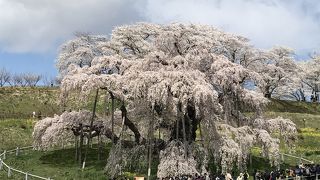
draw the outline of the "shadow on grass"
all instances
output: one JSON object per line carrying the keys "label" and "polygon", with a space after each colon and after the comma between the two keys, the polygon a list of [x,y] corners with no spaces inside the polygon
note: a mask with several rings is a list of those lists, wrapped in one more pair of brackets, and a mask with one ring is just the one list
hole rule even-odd
{"label": "shadow on grass", "polygon": [[[248,168],[248,172],[252,175],[255,170],[262,171],[266,171],[268,172],[273,171],[277,169],[277,167],[272,167],[270,164],[269,160],[265,158],[256,156],[253,156],[252,159],[252,164],[250,164]],[[287,163],[285,162],[280,164],[280,169],[286,169],[292,167]]]}
{"label": "shadow on grass", "polygon": [[[40,157],[39,159],[42,164],[46,164],[52,166],[76,167],[80,167],[80,163],[76,161],[75,156],[75,148],[69,148],[65,149],[61,149],[52,151],[45,154]],[[104,168],[106,164],[108,156],[111,146],[109,143],[108,145],[103,147],[100,156],[100,160],[98,160],[98,148],[94,144],[93,148],[89,148],[86,163],[86,167],[91,169],[92,168],[98,170],[100,170]],[[83,149],[83,153],[82,157],[84,157],[85,151],[85,146]]]}
{"label": "shadow on grass", "polygon": [[[51,151],[41,155],[39,158],[40,163],[53,168],[60,167],[68,168],[73,169],[72,172],[63,172],[66,177],[72,175],[76,175],[78,179],[100,179],[98,178],[104,179],[106,178],[104,174],[104,169],[107,163],[107,159],[111,148],[111,144],[109,144],[103,148],[101,155],[101,159],[98,161],[98,150],[95,144],[92,149],[89,149],[87,158],[85,171],[81,171],[79,162],[75,162],[75,149],[73,148],[64,149]],[[145,176],[146,177],[148,169],[147,168],[143,169],[139,172],[134,172],[134,166],[133,169],[124,169],[125,174],[129,177],[133,177],[137,175]],[[156,178],[157,167],[159,163],[159,159],[154,157],[152,163],[151,171],[152,179]],[[84,149],[83,151],[85,151],[85,147]],[[147,159],[146,161],[145,163],[147,163]],[[74,174],[75,172],[76,170],[76,174]]]}

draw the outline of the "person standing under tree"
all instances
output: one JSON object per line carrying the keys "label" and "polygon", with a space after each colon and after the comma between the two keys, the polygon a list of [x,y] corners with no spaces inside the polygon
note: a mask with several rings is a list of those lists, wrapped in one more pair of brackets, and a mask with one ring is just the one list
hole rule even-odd
{"label": "person standing under tree", "polygon": [[237,177],[237,180],[243,180],[243,173],[239,173],[241,174]]}
{"label": "person standing under tree", "polygon": [[249,179],[249,175],[247,171],[246,170],[243,176],[243,180],[248,180]]}

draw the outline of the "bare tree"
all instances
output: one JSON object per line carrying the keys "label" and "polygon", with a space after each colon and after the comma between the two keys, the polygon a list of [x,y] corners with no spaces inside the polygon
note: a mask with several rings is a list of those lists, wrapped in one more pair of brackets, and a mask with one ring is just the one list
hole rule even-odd
{"label": "bare tree", "polygon": [[17,86],[21,86],[22,87],[26,86],[25,79],[24,81],[23,74],[14,74],[12,78],[12,85]]}
{"label": "bare tree", "polygon": [[41,79],[41,75],[39,75],[31,73],[26,73],[22,75],[22,76],[24,80],[26,85],[29,86],[36,86],[37,84]]}
{"label": "bare tree", "polygon": [[6,83],[10,83],[11,75],[9,71],[8,72],[5,68],[1,68],[3,69],[0,69],[0,87],[3,87]]}
{"label": "bare tree", "polygon": [[320,96],[320,56],[317,56],[310,60],[311,61],[304,62],[300,64],[304,75],[303,76],[302,80],[303,82],[309,90],[310,91],[311,101],[315,102],[319,102]]}
{"label": "bare tree", "polygon": [[54,80],[56,86],[60,86],[62,81],[62,78],[58,76],[59,77],[55,77]]}
{"label": "bare tree", "polygon": [[55,85],[56,85],[56,77],[50,77],[46,75],[42,75],[42,82],[44,86],[51,87]]}

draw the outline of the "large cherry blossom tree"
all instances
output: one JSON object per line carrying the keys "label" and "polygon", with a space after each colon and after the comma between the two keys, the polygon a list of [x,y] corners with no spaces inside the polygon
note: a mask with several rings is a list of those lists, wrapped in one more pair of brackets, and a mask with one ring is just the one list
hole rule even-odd
{"label": "large cherry blossom tree", "polygon": [[[133,167],[132,163],[148,158],[150,164],[152,148],[161,151],[157,155],[160,160],[157,176],[161,178],[168,176],[186,174],[203,173],[207,171],[209,159],[213,159],[222,172],[231,171],[235,162],[240,169],[245,169],[252,146],[261,146],[263,153],[272,165],[279,165],[279,140],[272,135],[276,132],[281,132],[282,138],[288,140],[294,140],[296,131],[295,126],[290,120],[279,118],[267,120],[262,117],[261,113],[268,102],[263,93],[266,83],[263,76],[252,69],[248,68],[249,64],[255,61],[257,54],[248,59],[246,55],[256,52],[246,38],[226,33],[207,25],[193,25],[177,24],[161,25],[141,23],[134,25],[117,27],[113,30],[110,40],[99,42],[99,48],[103,54],[91,57],[90,65],[80,67],[78,63],[83,57],[75,58],[76,63],[69,63],[68,57],[75,53],[63,50],[59,56],[58,62],[67,66],[61,86],[61,101],[67,101],[72,92],[79,91],[81,95],[81,101],[87,101],[89,96],[98,89],[107,91],[111,99],[120,102],[121,106],[105,118],[92,116],[92,120],[97,119],[103,122],[103,133],[113,141],[114,145],[110,153],[106,167],[106,172],[111,178],[119,175],[123,169]],[[88,117],[74,112],[66,112],[59,117],[47,118],[37,123],[34,134],[36,148],[42,149],[61,144],[61,141],[70,141],[70,131],[63,126],[76,126],[82,121],[88,124]],[[131,145],[125,144],[124,126],[130,130],[134,138]],[[157,130],[160,134],[158,138],[153,137]],[[115,120],[115,129],[110,132]],[[248,111],[255,115],[248,116]],[[65,138],[57,138],[61,134]],[[87,51],[93,51],[89,46]],[[88,137],[95,133],[90,132]],[[252,84],[249,88],[247,82]],[[246,60],[247,66],[243,65]],[[61,133],[51,133],[52,131]]]}
{"label": "large cherry blossom tree", "polygon": [[306,87],[305,89],[310,91],[310,95],[311,95],[313,101],[318,101],[319,103],[320,97],[320,56],[315,56],[309,61],[300,63],[300,67],[302,70],[302,81],[305,85]]}
{"label": "large cherry blossom tree", "polygon": [[[290,48],[279,46],[281,47],[274,47],[270,50],[263,53],[261,60],[255,64],[254,70],[260,74],[261,74],[265,84],[264,89],[263,87],[264,97],[271,98],[275,91],[288,94],[290,93],[290,89],[285,89],[291,86],[287,86],[296,82],[295,78],[297,77],[297,66],[295,62],[293,57],[294,53]],[[282,92],[286,90],[288,92]]]}

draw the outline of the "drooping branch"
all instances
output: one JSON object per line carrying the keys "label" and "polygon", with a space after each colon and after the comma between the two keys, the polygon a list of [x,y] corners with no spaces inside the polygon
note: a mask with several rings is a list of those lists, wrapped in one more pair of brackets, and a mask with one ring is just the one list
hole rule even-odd
{"label": "drooping branch", "polygon": [[187,121],[185,122],[188,122],[187,125],[189,124],[190,130],[191,130],[190,135],[188,140],[191,141],[195,141],[196,137],[196,132],[198,128],[198,126],[200,123],[200,119],[196,118],[196,114],[194,106],[189,103],[187,107],[187,115],[186,113],[185,118]]}
{"label": "drooping branch", "polygon": [[119,138],[116,134],[111,131],[113,130],[111,130],[107,128],[105,129],[103,134],[108,138],[112,140],[113,144],[116,144],[118,142]]}

